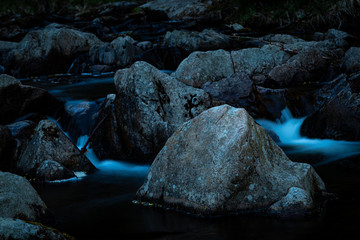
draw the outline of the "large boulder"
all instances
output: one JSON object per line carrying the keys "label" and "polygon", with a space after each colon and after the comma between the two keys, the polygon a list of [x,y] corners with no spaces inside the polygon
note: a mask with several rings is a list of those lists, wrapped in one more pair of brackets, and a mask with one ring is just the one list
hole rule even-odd
{"label": "large boulder", "polygon": [[153,0],[139,7],[148,11],[154,12],[160,15],[160,14],[169,18],[170,19],[177,20],[182,19],[182,20],[198,18],[205,17],[209,12],[208,8],[211,6],[214,1],[202,0]]}
{"label": "large boulder", "polygon": [[6,124],[11,123],[17,119],[25,116],[29,114],[33,113],[55,117],[61,115],[64,111],[64,107],[63,103],[50,94],[45,90],[39,88],[23,85],[16,78],[4,74],[0,76],[0,124]]}
{"label": "large boulder", "polygon": [[100,43],[96,45],[91,46],[89,53],[90,59],[94,64],[112,65],[116,65],[118,67],[124,67],[131,64],[136,55],[140,54],[142,51],[142,49],[136,45],[137,42],[129,36],[119,37],[114,40],[110,43]]}
{"label": "large boulder", "polygon": [[[140,201],[154,202],[177,209],[189,211],[197,214],[208,215],[229,214],[239,212],[263,211],[275,214],[284,214],[286,207],[278,207],[277,204],[283,206],[282,201],[297,206],[296,213],[303,214],[314,207],[316,194],[326,189],[324,183],[309,164],[292,162],[260,126],[256,124],[249,114],[243,109],[234,108],[227,105],[223,105],[208,110],[191,120],[183,124],[169,139],[154,161],[149,171],[145,182],[137,192],[137,196]],[[304,191],[311,201],[303,196]],[[298,198],[294,198],[298,193],[302,193]],[[293,192],[292,188],[301,189]],[[289,202],[290,194],[293,200]]]}
{"label": "large boulder", "polygon": [[45,216],[46,212],[46,206],[38,194],[28,181],[24,178],[10,173],[4,172],[0,172],[0,191],[1,195],[0,202],[0,217],[9,218],[17,218],[29,221],[38,221]]}
{"label": "large boulder", "polygon": [[88,52],[91,46],[101,42],[95,35],[88,33],[82,32],[55,24],[52,24],[44,29],[29,32],[17,46],[17,48],[9,52],[6,62],[6,68],[15,76],[29,76],[67,72],[72,63],[77,55],[81,53]]}
{"label": "large boulder", "polygon": [[323,106],[307,118],[304,122],[301,128],[301,133],[306,136],[313,138],[328,138],[340,140],[359,141],[360,139],[360,93],[352,91],[349,85],[346,85],[337,95],[325,102]]}
{"label": "large boulder", "polygon": [[222,103],[228,104],[234,107],[241,107],[245,108],[249,111],[252,107],[254,98],[253,89],[253,83],[251,79],[250,79],[248,75],[242,72],[237,72],[230,76],[221,80],[213,82],[208,82],[203,85],[202,89],[206,91],[214,100],[218,100]]}
{"label": "large boulder", "polygon": [[342,66],[346,71],[351,73],[352,72],[359,71],[360,69],[360,48],[358,47],[351,47],[345,54],[345,56],[342,62]]}
{"label": "large boulder", "polygon": [[41,120],[35,130],[35,134],[32,138],[18,162],[17,165],[19,171],[27,176],[36,180],[54,180],[70,178],[75,176],[75,172],[81,171],[84,172],[92,172],[95,168],[89,160],[85,156],[65,135],[54,122],[47,120]]}
{"label": "large boulder", "polygon": [[168,46],[175,46],[183,49],[189,52],[200,51],[212,50],[217,49],[223,49],[227,48],[231,46],[231,41],[229,36],[219,33],[213,30],[206,29],[201,32],[182,30],[175,30],[171,32],[167,32],[165,36],[163,41],[163,45]]}
{"label": "large boulder", "polygon": [[205,91],[188,86],[178,81],[174,78],[160,71],[151,65],[145,62],[136,62],[130,68],[118,70],[115,76],[115,85],[117,90],[117,94],[115,102],[116,125],[117,134],[121,140],[124,147],[125,155],[130,156],[143,156],[154,157],[174,131],[184,122],[194,117],[211,106],[211,100],[209,96]]}
{"label": "large boulder", "polygon": [[14,171],[16,166],[16,153],[17,143],[15,139],[12,135],[10,131],[6,126],[1,126],[0,124],[0,171]]}
{"label": "large boulder", "polygon": [[5,218],[0,217],[0,239],[22,240],[26,239],[39,240],[74,240],[74,238],[55,229],[47,227],[41,224],[23,221],[19,219]]}
{"label": "large boulder", "polygon": [[325,51],[314,48],[308,48],[301,51],[289,59],[283,64],[277,66],[272,69],[269,73],[269,77],[278,85],[283,87],[286,86],[302,85],[304,83],[310,81],[320,81],[327,78],[327,74],[325,74],[328,70],[331,62],[341,58],[337,52],[329,50]]}
{"label": "large boulder", "polygon": [[180,81],[190,86],[197,87],[201,87],[204,83],[217,81],[227,77],[233,74],[234,70],[232,62],[230,53],[226,51],[222,50],[218,50],[214,51],[200,52],[195,52],[191,54],[185,59],[181,62],[176,71],[171,75]]}
{"label": "large boulder", "polygon": [[267,75],[270,71],[272,69],[276,66],[281,64],[285,62],[290,58],[290,54],[289,54],[284,51],[280,47],[273,45],[266,45],[261,48],[249,48],[231,52],[232,59],[235,67],[236,72],[242,71],[251,76],[258,74]]}

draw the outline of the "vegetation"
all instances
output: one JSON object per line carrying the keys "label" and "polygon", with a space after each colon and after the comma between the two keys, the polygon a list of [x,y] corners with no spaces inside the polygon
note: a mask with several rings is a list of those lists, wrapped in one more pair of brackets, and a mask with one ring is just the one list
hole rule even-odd
{"label": "vegetation", "polygon": [[220,10],[225,21],[229,23],[237,22],[252,27],[257,27],[261,25],[267,27],[270,25],[283,27],[292,24],[297,24],[302,23],[312,27],[317,28],[322,25],[333,26],[342,24],[346,19],[348,22],[352,21],[359,20],[360,16],[360,0],[276,0],[255,0],[251,1],[243,0],[223,0],[218,3],[214,10]]}
{"label": "vegetation", "polygon": [[[120,0],[20,0],[14,1],[4,0],[0,0],[0,15],[13,14],[27,14],[32,15],[36,14],[63,13],[67,13],[72,11],[100,5],[107,3],[116,2]],[[141,0],[126,0],[129,1],[145,2],[147,1]]]}

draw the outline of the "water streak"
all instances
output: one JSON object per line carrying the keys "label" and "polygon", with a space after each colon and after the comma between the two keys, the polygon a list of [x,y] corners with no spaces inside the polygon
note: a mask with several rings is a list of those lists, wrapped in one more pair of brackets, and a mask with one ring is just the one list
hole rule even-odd
{"label": "water streak", "polygon": [[[95,153],[94,152],[91,148],[87,148],[86,156],[93,164],[96,168],[106,173],[111,174],[131,176],[145,176],[149,170],[150,166],[151,165],[138,165],[119,161],[109,160],[99,160]],[[88,135],[83,135],[85,136],[80,136],[77,141],[77,145],[80,150],[85,144],[88,139]]]}
{"label": "water streak", "polygon": [[282,117],[274,122],[262,119],[257,121],[262,127],[274,131],[278,135],[281,142],[279,146],[286,148],[286,152],[289,154],[316,154],[324,156],[324,159],[313,165],[321,165],[357,155],[360,155],[360,142],[355,142],[325,139],[310,139],[301,135],[300,132],[301,126],[305,118],[296,119],[292,115],[289,109],[285,108],[282,112]]}

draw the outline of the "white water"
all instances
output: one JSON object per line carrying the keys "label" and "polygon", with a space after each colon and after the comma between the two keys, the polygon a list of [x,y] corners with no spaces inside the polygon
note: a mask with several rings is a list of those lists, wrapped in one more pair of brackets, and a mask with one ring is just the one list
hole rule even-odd
{"label": "white water", "polygon": [[274,131],[278,135],[281,142],[279,145],[283,147],[288,147],[292,150],[288,150],[287,153],[294,154],[319,154],[325,156],[325,160],[324,160],[314,165],[322,165],[334,161],[360,154],[360,142],[340,141],[336,140],[324,139],[311,139],[301,136],[300,132],[301,126],[305,118],[297,119],[293,117],[289,109],[285,109],[281,111],[282,115],[280,119],[275,122],[267,120],[256,120],[263,128],[268,129]]}
{"label": "white water", "polygon": [[[149,170],[150,166],[151,165],[139,165],[127,163],[119,161],[109,160],[102,160],[100,161],[94,152],[91,148],[87,148],[86,156],[92,163],[99,170],[109,174],[124,175],[141,176],[145,176]],[[80,136],[77,141],[77,145],[80,150],[85,144],[88,139],[88,135],[83,135],[85,136]]]}

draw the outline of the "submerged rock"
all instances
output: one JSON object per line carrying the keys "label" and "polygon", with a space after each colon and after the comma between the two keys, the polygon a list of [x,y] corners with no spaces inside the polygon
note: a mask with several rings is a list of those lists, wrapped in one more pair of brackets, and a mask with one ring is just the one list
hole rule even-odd
{"label": "submerged rock", "polygon": [[[316,194],[326,189],[324,183],[309,164],[292,162],[267,134],[264,129],[257,125],[247,112],[243,109],[238,109],[225,105],[207,110],[192,120],[183,124],[169,139],[152,164],[144,184],[137,192],[137,197],[142,201],[154,202],[180,210],[185,210],[196,214],[207,215],[229,214],[239,212],[266,212],[280,214],[294,210],[303,214],[313,209]],[[303,197],[304,191],[313,201]],[[290,207],[275,207],[275,203],[281,206],[289,205]],[[293,187],[301,191],[292,191]]]}
{"label": "submerged rock", "polygon": [[[42,120],[40,122],[35,130],[35,134],[27,146],[23,154],[17,164],[18,169],[24,174],[29,177],[38,180],[54,180],[75,177],[74,172],[78,171],[89,172],[93,171],[95,168],[89,160],[85,156],[64,134],[57,126],[55,123],[49,120]],[[53,163],[53,161],[59,163],[57,164]]]}
{"label": "submerged rock", "polygon": [[32,113],[51,116],[55,117],[59,115],[64,112],[64,106],[62,102],[54,97],[45,90],[39,88],[23,85],[18,80],[13,77],[3,74],[5,75],[0,75],[0,124],[6,124],[11,123],[17,119],[24,116]]}
{"label": "submerged rock", "polygon": [[0,172],[0,191],[1,195],[0,202],[0,217],[7,218],[17,218],[30,221],[39,221],[39,219],[43,217],[46,212],[46,206],[38,194],[28,181],[24,178],[13,174],[4,172]]}
{"label": "submerged rock", "polygon": [[74,240],[74,238],[55,229],[47,227],[41,224],[34,222],[26,222],[19,219],[4,218],[0,217],[0,239],[19,240],[27,239],[38,240],[45,240],[43,239],[52,240]]}
{"label": "submerged rock", "polygon": [[165,36],[163,41],[163,45],[168,46],[175,46],[185,50],[189,52],[199,51],[203,51],[217,49],[222,49],[230,47],[231,45],[230,37],[226,35],[217,32],[213,30],[206,29],[201,32],[181,30],[175,30],[171,32],[167,32]]}

